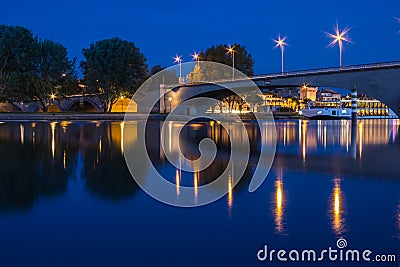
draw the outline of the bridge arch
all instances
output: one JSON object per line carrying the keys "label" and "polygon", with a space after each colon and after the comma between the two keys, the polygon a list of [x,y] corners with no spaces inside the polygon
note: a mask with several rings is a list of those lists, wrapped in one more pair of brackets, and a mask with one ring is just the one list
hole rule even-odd
{"label": "bridge arch", "polygon": [[64,108],[64,111],[68,111],[87,112],[102,112],[101,107],[98,99],[93,99],[89,97],[75,97],[68,100]]}

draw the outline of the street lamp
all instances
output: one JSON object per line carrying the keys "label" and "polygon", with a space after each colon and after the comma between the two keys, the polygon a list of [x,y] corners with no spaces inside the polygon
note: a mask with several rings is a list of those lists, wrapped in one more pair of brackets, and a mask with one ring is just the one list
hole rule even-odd
{"label": "street lamp", "polygon": [[198,65],[200,59],[199,54],[198,52],[197,54],[195,50],[193,54],[192,53],[193,60],[195,60]]}
{"label": "street lamp", "polygon": [[122,105],[122,106],[121,110],[122,108],[121,112],[123,112],[124,108],[124,102],[123,101],[124,97],[122,94],[120,97]]}
{"label": "street lamp", "polygon": [[175,59],[174,57],[174,62],[177,63],[179,63],[179,67],[180,71],[179,74],[180,72],[179,77],[179,81],[181,84],[182,76],[182,60],[181,56],[176,55]]}
{"label": "street lamp", "polygon": [[53,92],[50,96],[53,102],[54,102],[55,96],[55,94]]}
{"label": "street lamp", "polygon": [[228,46],[230,47],[226,48],[227,52],[228,53],[232,55],[232,80],[234,80],[234,74],[235,68],[234,70],[235,65],[234,60],[235,57],[234,56],[235,53],[234,46]]}
{"label": "street lamp", "polygon": [[171,105],[172,97],[168,97],[169,105],[169,112],[171,112]]}
{"label": "street lamp", "polygon": [[198,77],[198,82],[200,78],[200,67],[199,63],[200,57],[198,52],[197,54],[195,50],[193,54],[192,53],[193,60],[195,60],[196,61]]}
{"label": "street lamp", "polygon": [[343,42],[347,42],[352,43],[347,34],[351,29],[352,28],[346,28],[341,31],[339,29],[338,22],[334,28],[335,32],[334,34],[324,32],[329,38],[334,39],[328,45],[328,47],[332,47],[337,43],[338,43],[339,49],[339,60],[340,64],[339,66],[341,69],[342,65],[342,56],[343,46]]}
{"label": "street lamp", "polygon": [[288,45],[285,41],[288,38],[286,37],[281,38],[280,33],[278,36],[278,39],[273,39],[273,41],[277,44],[273,47],[275,48],[280,47],[281,51],[281,70],[283,74],[284,72],[284,47]]}

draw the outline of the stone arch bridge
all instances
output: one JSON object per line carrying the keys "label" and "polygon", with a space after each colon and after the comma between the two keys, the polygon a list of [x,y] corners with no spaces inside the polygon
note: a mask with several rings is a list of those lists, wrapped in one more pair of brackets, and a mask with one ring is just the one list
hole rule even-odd
{"label": "stone arch bridge", "polygon": [[[69,111],[73,111],[102,112],[103,108],[102,104],[100,100],[97,96],[93,95],[84,95],[86,96],[78,95],[73,96],[69,96],[65,98],[58,100],[50,100],[49,104],[55,107],[60,111],[68,112]],[[39,102],[21,103],[15,102],[17,103],[13,103],[18,109],[24,112],[36,112],[40,110],[41,106]]]}

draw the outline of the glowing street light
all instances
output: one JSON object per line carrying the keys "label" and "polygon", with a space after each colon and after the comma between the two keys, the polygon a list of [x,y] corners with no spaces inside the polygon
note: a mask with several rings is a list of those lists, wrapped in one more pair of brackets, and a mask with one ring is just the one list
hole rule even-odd
{"label": "glowing street light", "polygon": [[232,80],[234,80],[234,65],[235,67],[234,60],[234,55],[235,53],[234,46],[228,46],[230,47],[226,48],[227,52],[228,53],[232,55]]}
{"label": "glowing street light", "polygon": [[169,110],[171,113],[171,107],[172,97],[170,97],[172,96],[168,97],[169,105]]}
{"label": "glowing street light", "polygon": [[193,54],[192,53],[193,61],[194,59],[197,63],[198,65],[200,58],[199,53],[195,53],[197,52],[195,50]]}
{"label": "glowing street light", "polygon": [[176,55],[174,59],[175,64],[176,63],[179,63],[180,72],[179,77],[179,81],[181,81],[182,77],[182,60],[181,56]]}
{"label": "glowing street light", "polygon": [[325,32],[324,32],[329,38],[333,39],[329,45],[327,46],[332,47],[337,43],[338,43],[339,47],[340,67],[342,67],[342,56],[343,46],[343,42],[346,42],[353,43],[350,39],[347,34],[351,29],[352,28],[346,28],[341,31],[340,30],[338,24],[336,24],[335,29],[335,33],[333,34]]}
{"label": "glowing street light", "polygon": [[56,97],[54,93],[53,92],[50,96],[52,100],[53,102],[55,98]]}
{"label": "glowing street light", "polygon": [[282,74],[284,71],[284,47],[288,45],[285,41],[288,38],[286,37],[281,38],[280,33],[278,36],[278,39],[273,39],[273,41],[277,44],[273,47],[275,48],[280,47],[281,51],[281,62]]}

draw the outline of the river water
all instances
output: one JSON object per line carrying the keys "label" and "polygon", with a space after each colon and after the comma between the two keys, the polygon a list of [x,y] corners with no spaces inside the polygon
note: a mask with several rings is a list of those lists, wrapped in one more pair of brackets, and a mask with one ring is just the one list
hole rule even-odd
{"label": "river water", "polygon": [[[398,266],[400,258],[400,147],[398,120],[359,120],[356,130],[356,141],[351,139],[351,123],[345,120],[330,121],[280,120],[275,122],[277,135],[277,149],[272,168],[262,186],[252,194],[247,191],[252,175],[252,164],[248,166],[243,177],[236,187],[228,184],[227,195],[215,202],[198,208],[179,208],[160,203],[146,194],[132,179],[124,159],[124,147],[128,144],[134,146],[140,136],[133,134],[124,138],[124,127],[135,129],[137,123],[91,121],[83,122],[7,122],[0,125],[0,266],[251,266],[282,266],[276,258],[262,262],[257,259],[257,252],[267,246],[269,250],[313,249],[319,251],[330,247],[337,248],[337,239],[346,239],[347,248],[363,250],[368,249],[375,254],[393,254],[397,256],[397,263],[387,263],[382,266]],[[225,154],[217,156],[218,162],[209,169],[195,174],[177,172],[160,151],[159,131],[163,121],[151,121],[148,126],[152,133],[148,146],[154,166],[169,180],[177,183],[177,195],[181,185],[198,186],[209,183],[211,174],[221,173],[226,165]],[[207,122],[194,122],[185,126],[180,136],[171,133],[170,149],[176,149],[178,141],[187,156],[198,157],[198,151],[192,147],[206,136],[216,141],[219,150],[229,146],[226,135],[219,124]],[[259,132],[264,130],[252,122],[246,122],[246,129],[254,144],[269,141],[261,139]],[[357,266],[362,263],[334,262],[325,259],[319,266]],[[302,266],[306,263],[292,262],[292,266]]]}

